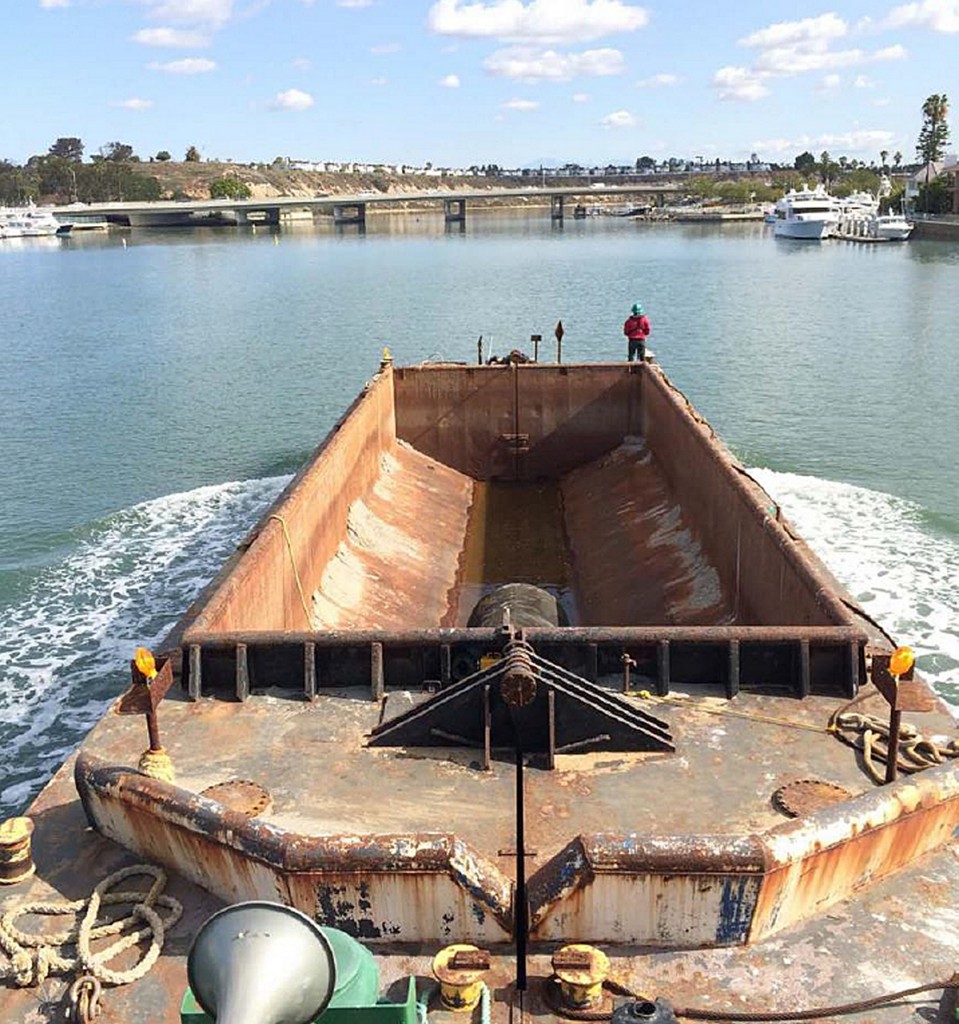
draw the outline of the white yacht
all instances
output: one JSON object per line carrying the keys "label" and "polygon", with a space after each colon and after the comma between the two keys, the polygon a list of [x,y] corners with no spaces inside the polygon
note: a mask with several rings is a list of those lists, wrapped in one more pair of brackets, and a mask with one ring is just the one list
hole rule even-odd
{"label": "white yacht", "polygon": [[63,223],[56,219],[51,209],[38,207],[31,203],[25,207],[0,209],[0,237],[5,238],[34,237],[43,237],[68,233],[72,225]]}
{"label": "white yacht", "polygon": [[840,220],[838,233],[843,238],[866,241],[905,241],[913,231],[913,225],[900,213],[879,214],[880,197],[867,192],[853,193],[853,194],[841,200]]}
{"label": "white yacht", "polygon": [[778,237],[812,240],[828,237],[836,231],[839,220],[839,202],[821,186],[811,189],[804,185],[802,190],[791,190],[778,200],[775,207],[774,235]]}
{"label": "white yacht", "polygon": [[891,241],[904,241],[908,239],[915,225],[906,219],[902,213],[894,214],[876,215],[874,222],[876,239]]}

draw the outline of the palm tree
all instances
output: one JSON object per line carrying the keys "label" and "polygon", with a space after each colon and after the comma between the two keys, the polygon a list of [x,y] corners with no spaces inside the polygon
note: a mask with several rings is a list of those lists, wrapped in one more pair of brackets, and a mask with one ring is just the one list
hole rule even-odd
{"label": "palm tree", "polygon": [[947,122],[948,110],[948,97],[944,94],[933,94],[928,97],[922,106],[923,122],[917,144],[917,154],[925,165],[925,206],[928,202],[928,190],[931,165],[942,157],[949,140],[949,130]]}
{"label": "palm tree", "polygon": [[887,150],[881,150],[880,154],[882,169],[885,170],[887,166],[887,162],[889,154]]}
{"label": "palm tree", "polygon": [[902,152],[897,151],[893,156],[894,165],[894,169],[898,170],[899,167],[903,158]]}

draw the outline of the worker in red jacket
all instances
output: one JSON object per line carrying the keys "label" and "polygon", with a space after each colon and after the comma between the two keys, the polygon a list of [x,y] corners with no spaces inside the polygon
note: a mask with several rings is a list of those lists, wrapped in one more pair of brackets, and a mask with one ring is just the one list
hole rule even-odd
{"label": "worker in red jacket", "polygon": [[625,321],[623,332],[628,339],[628,361],[632,362],[636,358],[640,361],[645,360],[645,342],[651,331],[651,325],[644,313],[644,309],[641,303],[634,303],[632,307],[632,315]]}

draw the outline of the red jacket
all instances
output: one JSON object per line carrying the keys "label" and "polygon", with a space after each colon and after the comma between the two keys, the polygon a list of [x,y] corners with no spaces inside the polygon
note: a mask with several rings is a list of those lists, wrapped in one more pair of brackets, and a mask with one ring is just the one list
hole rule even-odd
{"label": "red jacket", "polygon": [[651,326],[648,318],[644,315],[632,315],[626,321],[624,325],[623,332],[630,340],[635,340],[644,341],[651,331]]}

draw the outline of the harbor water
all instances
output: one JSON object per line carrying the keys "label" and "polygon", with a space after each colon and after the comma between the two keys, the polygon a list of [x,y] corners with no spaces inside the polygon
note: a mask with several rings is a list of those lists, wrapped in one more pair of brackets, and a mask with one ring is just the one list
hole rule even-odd
{"label": "harbor water", "polygon": [[877,246],[777,241],[762,224],[680,226],[598,216],[555,226],[542,212],[472,215],[464,231],[445,231],[441,216],[413,214],[372,218],[364,235],[352,229],[158,231],[0,242],[0,818],[23,809],[126,683],[133,647],[158,642],[374,371],[386,343],[398,363],[474,359],[480,334],[488,354],[530,349],[530,334],[543,334],[541,358],[554,358],[553,327],[562,319],[564,362],[624,359],[622,324],[633,301],[642,301],[654,327],[650,345],[658,360],[868,612],[896,639],[917,648],[919,668],[959,712],[959,405],[956,401],[959,245],[939,241]]}

